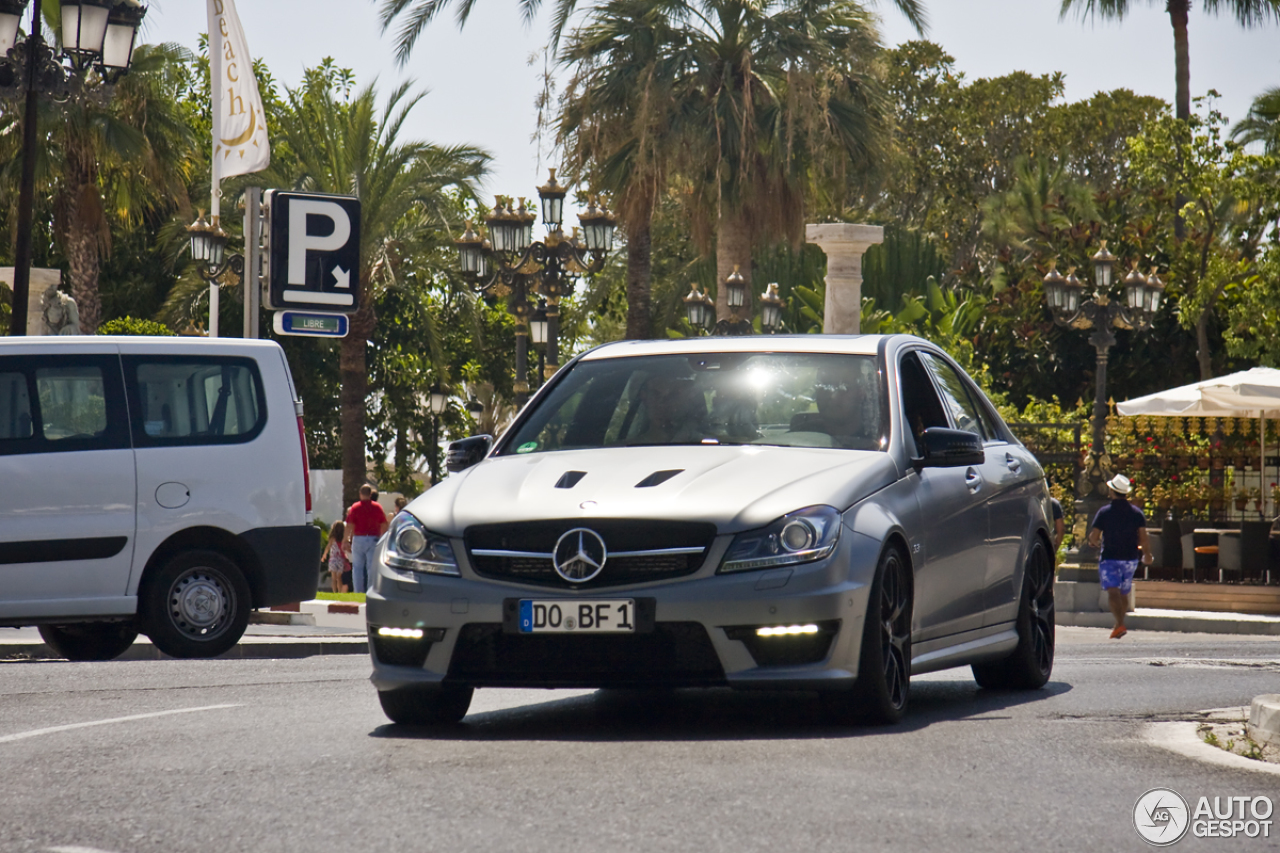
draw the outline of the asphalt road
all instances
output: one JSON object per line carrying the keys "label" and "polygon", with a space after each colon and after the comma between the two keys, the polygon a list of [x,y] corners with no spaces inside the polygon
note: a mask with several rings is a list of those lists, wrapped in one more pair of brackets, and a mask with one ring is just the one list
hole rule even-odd
{"label": "asphalt road", "polygon": [[[964,669],[914,679],[910,713],[902,725],[886,728],[840,729],[824,724],[811,697],[694,690],[637,711],[631,698],[581,691],[481,690],[462,726],[441,733],[405,729],[387,723],[368,683],[368,660],[355,656],[263,661],[24,662],[0,664],[0,851],[220,853],[224,851],[522,851],[934,851],[1120,851],[1149,849],[1131,826],[1134,802],[1151,787],[1167,786],[1186,796],[1280,796],[1280,776],[1213,766],[1159,749],[1141,738],[1145,722],[1188,719],[1201,709],[1247,704],[1254,695],[1280,689],[1280,639],[1134,633],[1112,642],[1101,629],[1063,628],[1051,685],[1033,693],[981,692]],[[1183,839],[1174,850],[1277,850],[1280,812],[1272,839]]]}

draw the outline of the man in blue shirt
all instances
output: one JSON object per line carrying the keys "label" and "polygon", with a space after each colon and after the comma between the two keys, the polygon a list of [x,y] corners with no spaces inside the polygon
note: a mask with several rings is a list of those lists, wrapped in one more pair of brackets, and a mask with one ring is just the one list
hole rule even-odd
{"label": "man in blue shirt", "polygon": [[1116,623],[1111,635],[1111,639],[1119,639],[1127,633],[1124,622],[1134,575],[1140,559],[1147,566],[1153,561],[1143,512],[1128,501],[1127,496],[1132,488],[1130,479],[1118,473],[1107,484],[1111,502],[1100,509],[1093,520],[1087,543],[1095,548],[1101,545],[1099,568],[1101,586],[1108,594],[1110,608]]}

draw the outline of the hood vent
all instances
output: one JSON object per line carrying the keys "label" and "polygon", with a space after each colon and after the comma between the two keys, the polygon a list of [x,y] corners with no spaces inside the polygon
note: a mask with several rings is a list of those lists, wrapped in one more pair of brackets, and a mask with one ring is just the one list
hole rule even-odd
{"label": "hood vent", "polygon": [[566,471],[555,484],[555,488],[562,489],[571,489],[585,476],[587,472],[579,471]]}
{"label": "hood vent", "polygon": [[636,484],[636,488],[644,488],[653,487],[661,484],[683,472],[684,469],[676,469],[672,470],[662,470],[654,472]]}

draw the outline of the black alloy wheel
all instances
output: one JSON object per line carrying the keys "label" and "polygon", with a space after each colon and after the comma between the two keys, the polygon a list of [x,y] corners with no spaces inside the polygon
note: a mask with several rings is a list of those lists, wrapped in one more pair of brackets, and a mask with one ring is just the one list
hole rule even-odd
{"label": "black alloy wheel", "polygon": [[394,723],[417,726],[438,726],[455,724],[462,720],[469,708],[474,692],[474,688],[451,686],[444,687],[426,686],[409,686],[378,692],[378,698],[386,716]]}
{"label": "black alloy wheel", "polygon": [[863,634],[857,681],[851,690],[824,694],[828,716],[835,722],[843,724],[851,723],[888,724],[900,721],[908,703],[910,682],[912,599],[909,565],[897,547],[888,547],[881,557],[871,591]]}
{"label": "black alloy wheel", "polygon": [[988,664],[974,664],[972,668],[976,682],[983,688],[1038,689],[1048,682],[1052,671],[1055,643],[1054,573],[1052,560],[1044,542],[1038,539],[1033,544],[1026,560],[1022,592],[1016,624],[1019,641],[1014,651],[1008,658]]}

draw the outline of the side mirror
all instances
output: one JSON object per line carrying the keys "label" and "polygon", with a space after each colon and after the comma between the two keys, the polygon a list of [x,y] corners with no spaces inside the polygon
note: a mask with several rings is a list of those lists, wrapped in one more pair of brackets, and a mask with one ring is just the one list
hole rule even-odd
{"label": "side mirror", "polygon": [[972,465],[982,465],[985,461],[985,453],[982,437],[969,431],[938,427],[925,428],[922,441],[924,456],[919,462],[920,467],[958,467]]}
{"label": "side mirror", "polygon": [[447,448],[445,464],[447,469],[450,473],[457,473],[475,465],[488,455],[494,441],[493,437],[489,435],[480,435],[450,442]]}

